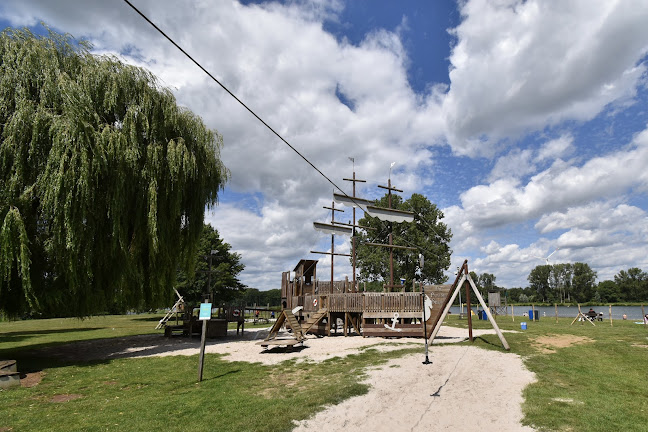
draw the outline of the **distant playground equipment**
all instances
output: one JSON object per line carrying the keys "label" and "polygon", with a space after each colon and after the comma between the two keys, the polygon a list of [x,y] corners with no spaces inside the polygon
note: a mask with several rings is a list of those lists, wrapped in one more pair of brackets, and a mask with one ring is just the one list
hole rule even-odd
{"label": "distant playground equipment", "polygon": [[155,329],[161,329],[165,327],[167,322],[173,317],[175,316],[176,324],[178,324],[179,319],[178,315],[184,311],[184,300],[182,296],[178,292],[174,287],[174,291],[177,295],[178,299],[174,305],[168,311],[165,315],[159,322]]}
{"label": "distant playground equipment", "polygon": [[[179,334],[191,337],[195,335],[201,335],[202,331],[202,325],[198,317],[199,308],[188,307],[183,298],[178,291],[174,289],[178,299],[174,305],[170,308],[162,319],[157,324],[156,329],[164,329],[164,333],[166,337],[170,337],[175,334]],[[225,337],[227,334],[228,322],[237,322],[237,336],[239,331],[244,332],[245,316],[244,318],[245,308],[241,306],[222,306],[212,308],[212,319],[209,320],[206,327],[206,338]],[[175,324],[171,323],[175,320]]]}
{"label": "distant playground equipment", "polygon": [[591,307],[590,310],[586,315],[582,312],[580,304],[578,306],[578,312],[576,316],[570,325],[573,325],[577,320],[583,323],[584,322],[586,321],[595,326],[594,322],[598,316],[598,315]]}

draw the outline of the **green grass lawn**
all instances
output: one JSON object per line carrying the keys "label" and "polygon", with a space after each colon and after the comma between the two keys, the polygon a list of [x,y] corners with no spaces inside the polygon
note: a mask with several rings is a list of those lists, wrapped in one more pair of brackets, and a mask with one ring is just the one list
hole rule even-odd
{"label": "green grass lawn", "polygon": [[[0,431],[66,431],[143,430],[162,429],[174,431],[194,430],[287,431],[293,427],[292,421],[307,418],[327,404],[334,404],[368,391],[362,382],[366,368],[409,353],[423,351],[418,348],[382,353],[372,350],[315,364],[287,361],[275,366],[226,361],[216,354],[206,354],[203,382],[197,383],[198,356],[182,356],[127,359],[72,364],[29,356],[30,349],[79,340],[162,332],[153,328],[161,316],[147,315],[97,317],[83,320],[69,319],[0,322],[0,359],[17,359],[21,372],[44,371],[43,381],[35,387],[0,391]],[[525,389],[524,422],[540,430],[574,431],[595,429],[637,431],[648,430],[648,329],[630,322],[599,323],[594,327],[587,323],[570,325],[571,319],[542,318],[537,322],[528,322],[528,330],[520,331],[520,320],[501,317],[497,320],[501,329],[519,331],[505,334],[512,352],[522,355],[528,368],[537,374],[538,381]],[[485,349],[502,350],[496,334],[475,338],[475,345]],[[451,315],[447,324],[466,327],[467,321]],[[474,328],[490,328],[489,322],[474,320]]]}
{"label": "green grass lawn", "polygon": [[[614,320],[612,327],[609,321],[597,322],[595,326],[585,322],[576,322],[571,326],[572,318],[559,318],[557,323],[555,317],[542,317],[537,322],[527,321],[527,330],[521,331],[519,316],[514,323],[510,317],[498,317],[497,322],[502,330],[518,330],[517,333],[504,333],[512,351],[524,357],[526,367],[537,374],[538,382],[527,387],[524,392],[525,402],[523,406],[525,424],[547,431],[581,431],[588,430],[611,431],[648,431],[648,328],[629,321]],[[475,345],[490,349],[501,349],[501,343],[495,334],[475,339]],[[473,320],[474,328],[489,328],[491,324],[486,321]],[[467,326],[466,320],[456,320],[459,325]]]}

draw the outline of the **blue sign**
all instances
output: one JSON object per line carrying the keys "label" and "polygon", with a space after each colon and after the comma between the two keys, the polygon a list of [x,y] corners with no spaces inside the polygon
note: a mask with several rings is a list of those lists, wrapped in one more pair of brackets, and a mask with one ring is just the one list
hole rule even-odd
{"label": "blue sign", "polygon": [[200,306],[199,320],[210,320],[211,318],[211,314],[212,304],[210,303],[201,303]]}

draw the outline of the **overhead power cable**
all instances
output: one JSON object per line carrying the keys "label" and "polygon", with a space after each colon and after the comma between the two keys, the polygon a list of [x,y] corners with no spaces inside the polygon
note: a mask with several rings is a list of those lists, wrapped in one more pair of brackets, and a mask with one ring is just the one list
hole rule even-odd
{"label": "overhead power cable", "polygon": [[336,184],[309,160],[299,151],[285,139],[249,107],[222,83],[189,54],[169,36],[162,30],[143,13],[138,9],[128,0],[124,0],[127,4],[162,35],[206,74],[242,106],[292,150],[314,169],[331,184],[337,189],[341,191],[347,198],[354,199],[346,194],[343,189]]}
{"label": "overhead power cable", "polygon": [[[366,209],[359,203],[355,201],[354,197],[350,196],[340,187],[326,175],[298,150],[265,121],[258,115],[221,82],[187,52],[143,13],[128,0],[123,0],[129,6],[165,38],[172,44],[207,75],[269,130],[308,164],[333,186],[358,206],[362,210],[366,213]],[[406,243],[421,250],[429,251],[427,247],[413,244],[405,240]]]}

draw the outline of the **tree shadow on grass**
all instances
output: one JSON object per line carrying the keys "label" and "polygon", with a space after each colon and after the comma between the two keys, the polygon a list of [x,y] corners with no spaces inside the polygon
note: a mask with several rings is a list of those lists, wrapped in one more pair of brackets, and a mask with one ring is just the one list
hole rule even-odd
{"label": "tree shadow on grass", "polygon": [[[155,322],[159,322],[163,317],[161,314],[160,316],[156,316],[150,317],[152,316],[144,317],[132,318],[132,321],[136,321]],[[175,321],[175,317],[170,320],[171,321]]]}
{"label": "tree shadow on grass", "polygon": [[6,332],[0,333],[0,344],[5,343],[16,343],[28,340],[35,337],[51,334],[60,334],[76,332],[84,332],[89,331],[102,330],[104,327],[94,327],[92,328],[70,329],[32,330],[34,331],[22,331]]}
{"label": "tree shadow on grass", "polygon": [[[109,362],[116,359],[171,355],[181,350],[192,350],[191,355],[198,354],[200,347],[200,336],[191,338],[182,336],[166,337],[158,333],[152,334],[78,341],[64,344],[36,346],[18,349],[8,353],[11,359],[16,359],[19,363],[18,368],[20,372],[36,372],[44,369],[71,366],[89,366]],[[255,340],[258,332],[246,332],[245,335],[236,336],[234,331],[230,331],[228,336],[207,340],[208,346],[243,340]],[[4,359],[6,355],[0,354]]]}
{"label": "tree shadow on grass", "polygon": [[242,372],[242,370],[240,369],[234,369],[236,370],[231,370],[212,377],[206,378],[204,376],[202,381],[209,381],[219,379],[231,374],[234,374]]}

